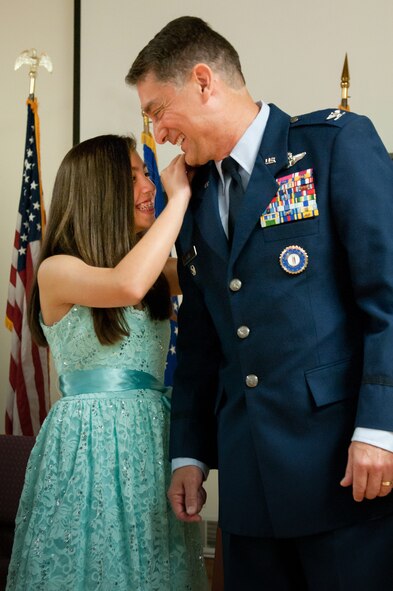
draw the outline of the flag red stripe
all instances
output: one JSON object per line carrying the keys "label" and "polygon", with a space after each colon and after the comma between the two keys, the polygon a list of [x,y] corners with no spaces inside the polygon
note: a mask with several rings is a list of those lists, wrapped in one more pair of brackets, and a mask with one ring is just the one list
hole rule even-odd
{"label": "flag red stripe", "polygon": [[14,266],[12,264],[10,272],[10,282],[14,288],[16,285],[16,276],[17,272]]}
{"label": "flag red stripe", "polygon": [[18,273],[17,274],[21,281],[25,289],[26,287],[26,270],[25,269],[18,271]]}
{"label": "flag red stripe", "polygon": [[14,308],[15,307],[11,305],[9,301],[8,300],[6,307],[6,317],[12,322],[13,322]]}
{"label": "flag red stripe", "polygon": [[13,316],[13,328],[16,333],[18,337],[20,341],[22,337],[22,319],[23,315],[22,312],[17,304],[14,305]]}
{"label": "flag red stripe", "polygon": [[35,265],[33,261],[31,247],[29,243],[26,254],[26,273],[25,277],[26,277],[24,284],[26,289],[26,300],[28,300],[31,288],[33,283],[34,277],[34,271]]}
{"label": "flag red stripe", "polygon": [[20,234],[18,230],[15,232],[14,239],[14,247],[17,251],[19,248],[19,244]]}

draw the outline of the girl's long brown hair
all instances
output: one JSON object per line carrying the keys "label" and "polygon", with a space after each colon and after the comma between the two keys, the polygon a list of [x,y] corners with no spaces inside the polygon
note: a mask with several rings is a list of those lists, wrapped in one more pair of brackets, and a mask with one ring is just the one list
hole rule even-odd
{"label": "girl's long brown hair", "polygon": [[[92,266],[113,268],[132,248],[138,240],[134,224],[134,198],[130,155],[136,148],[135,138],[112,135],[104,135],[84,141],[70,150],[63,160],[56,176],[45,235],[37,268],[44,259],[57,254],[65,254],[77,257]],[[114,343],[129,334],[123,308],[91,308],[96,335],[102,344]],[[145,297],[144,302],[153,318],[164,319],[170,317],[171,309],[169,286],[162,273],[157,281]],[[39,345],[48,345],[39,322],[40,305],[39,287],[35,276],[29,299],[28,318],[32,336]]]}

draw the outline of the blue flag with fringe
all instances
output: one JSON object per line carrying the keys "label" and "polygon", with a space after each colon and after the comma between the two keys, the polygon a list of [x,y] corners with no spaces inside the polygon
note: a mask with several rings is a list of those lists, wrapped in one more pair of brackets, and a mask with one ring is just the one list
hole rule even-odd
{"label": "blue flag with fringe", "polygon": [[[143,153],[144,161],[148,170],[150,177],[156,188],[155,209],[155,214],[157,218],[165,207],[165,198],[161,182],[157,164],[156,147],[154,137],[148,129],[148,123],[145,122],[145,128],[142,134]],[[177,320],[170,319],[171,329],[171,334],[169,348],[167,358],[165,374],[165,386],[173,386],[173,376],[176,365],[176,348],[177,326]],[[177,296],[172,298],[174,314],[176,317],[179,305]]]}

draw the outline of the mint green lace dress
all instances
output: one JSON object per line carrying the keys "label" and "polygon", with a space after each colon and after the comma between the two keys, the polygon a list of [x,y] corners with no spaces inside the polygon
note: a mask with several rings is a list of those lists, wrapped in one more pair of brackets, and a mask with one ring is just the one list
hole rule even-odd
{"label": "mint green lace dress", "polygon": [[131,335],[115,345],[102,346],[96,338],[89,308],[75,306],[60,321],[51,327],[43,326],[58,372],[62,397],[52,408],[39,433],[28,464],[24,487],[17,516],[14,546],[8,574],[7,591],[162,591],[207,590],[198,524],[184,524],[176,520],[165,497],[170,479],[170,467],[167,455],[170,399],[168,390],[162,385],[169,334],[169,322],[152,321],[146,311],[129,308],[126,313]]}

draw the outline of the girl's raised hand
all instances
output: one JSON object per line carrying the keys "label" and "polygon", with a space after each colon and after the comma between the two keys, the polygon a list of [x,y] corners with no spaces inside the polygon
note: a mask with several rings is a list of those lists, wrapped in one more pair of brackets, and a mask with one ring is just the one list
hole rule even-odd
{"label": "girl's raised hand", "polygon": [[161,180],[168,198],[168,200],[180,198],[189,200],[191,196],[191,189],[190,184],[193,174],[193,170],[188,170],[186,166],[184,155],[182,154],[175,157],[171,162],[161,173]]}

